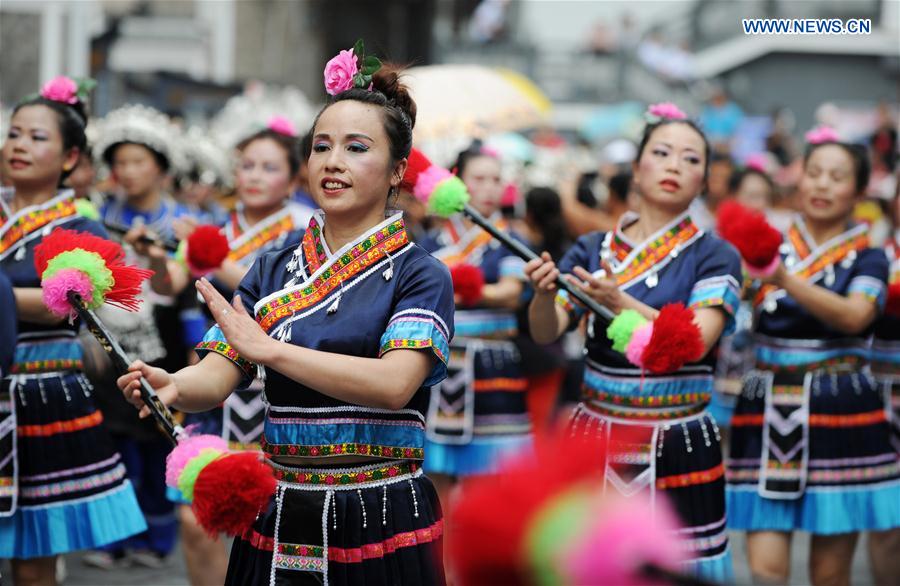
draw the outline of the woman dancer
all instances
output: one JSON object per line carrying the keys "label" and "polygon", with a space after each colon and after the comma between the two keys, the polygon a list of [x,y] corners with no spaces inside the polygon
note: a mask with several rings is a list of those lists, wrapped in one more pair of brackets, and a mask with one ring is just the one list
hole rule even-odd
{"label": "woman dancer", "polygon": [[146,527],[122,461],[102,423],[103,417],[94,405],[91,386],[81,371],[83,353],[76,337],[77,326],[52,315],[42,302],[39,278],[34,265],[34,248],[57,226],[106,236],[101,226],[76,214],[74,191],[58,188],[74,167],[86,142],[84,92],[71,78],[56,78],[44,86],[40,96],[17,105],[1,153],[14,189],[11,199],[0,202],[0,268],[12,281],[19,332],[12,366],[0,386],[0,558],[13,559],[13,582],[20,584],[55,584],[56,557],[62,553],[101,546],[143,531]]}
{"label": "woman dancer", "polygon": [[716,423],[705,411],[713,389],[714,349],[722,333],[732,329],[740,288],[740,259],[732,247],[694,225],[687,208],[704,187],[710,146],[702,132],[673,105],[652,105],[634,166],[633,180],[641,195],[638,213],[626,212],[614,232],[589,234],[580,238],[556,268],[548,254],[527,264],[525,269],[537,291],[530,307],[530,330],[536,342],[548,344],[578,322],[583,311],[571,304],[564,291],[557,295],[554,280],[560,273],[573,275],[582,289],[615,313],[630,308],[653,320],[663,305],[678,301],[692,308],[703,339],[703,358],[665,375],[650,375],[631,365],[620,352],[613,349],[604,327],[589,318],[583,398],[571,421],[571,433],[584,434],[606,443],[626,436],[622,454],[606,468],[605,487],[629,496],[643,492],[667,497],[684,523],[680,533],[692,556],[691,569],[712,580],[729,581],[732,570],[725,523],[724,473]]}
{"label": "woman dancer", "polygon": [[801,212],[786,235],[781,263],[754,298],[756,368],[747,377],[732,420],[732,440],[728,474],[728,504],[730,528],[748,531],[748,555],[752,573],[763,580],[785,582],[789,575],[791,531],[800,530],[813,533],[809,568],[812,584],[849,584],[851,561],[859,530],[881,531],[900,526],[900,472],[897,452],[891,447],[883,393],[869,372],[869,339],[874,321],[884,305],[888,264],[882,251],[869,248],[865,225],[851,225],[853,208],[868,184],[869,164],[863,149],[841,142],[830,128],[810,133],[799,190]]}
{"label": "woman dancer", "polygon": [[322,211],[313,217],[299,247],[270,253],[258,258],[231,305],[204,279],[197,285],[217,323],[200,347],[204,356],[199,363],[173,374],[138,363],[119,383],[133,402],[137,376],[144,375],[166,401],[185,411],[207,410],[223,401],[241,381],[250,381],[257,368],[264,372],[268,406],[262,444],[280,481],[274,499],[254,524],[233,546],[227,582],[231,584],[326,582],[330,583],[443,584],[441,553],[442,518],[435,490],[422,472],[427,387],[444,379],[452,327],[452,284],[446,268],[408,240],[401,215],[384,218],[389,196],[398,190],[411,146],[416,107],[394,71],[372,71],[374,58],[364,59],[359,45],[328,62],[325,86],[334,97],[317,117],[309,163],[310,187]]}
{"label": "woman dancer", "polygon": [[[442,497],[458,477],[491,471],[501,456],[516,451],[531,440],[531,424],[525,400],[527,380],[522,373],[520,353],[512,341],[518,333],[516,309],[520,306],[524,282],[523,261],[497,242],[485,231],[461,216],[450,219],[421,245],[453,270],[464,264],[482,274],[484,283],[479,299],[468,299],[458,295],[455,315],[456,335],[451,344],[450,368],[447,380],[433,388],[428,417],[428,440],[425,467],[433,477]],[[509,226],[499,211],[503,188],[500,162],[496,155],[477,144],[459,155],[454,169],[470,192],[472,205],[502,230],[509,232]]]}
{"label": "woman dancer", "polygon": [[[305,207],[290,201],[293,180],[300,168],[300,155],[294,130],[275,118],[268,127],[255,133],[238,143],[239,159],[234,173],[239,207],[229,215],[224,229],[231,251],[221,267],[213,273],[212,284],[229,300],[256,259],[268,252],[298,246],[309,218]],[[188,414],[184,425],[199,424],[198,432],[220,434],[229,442],[231,448],[258,450],[261,430],[265,417],[265,406],[262,394],[263,382],[257,377],[248,388],[239,388],[227,398],[221,408],[202,414]],[[191,584],[224,582],[227,556],[222,543],[209,537],[197,523],[189,506],[183,503],[179,508],[183,546]],[[178,502],[185,503],[179,495],[169,495]],[[179,280],[187,282],[187,274]]]}

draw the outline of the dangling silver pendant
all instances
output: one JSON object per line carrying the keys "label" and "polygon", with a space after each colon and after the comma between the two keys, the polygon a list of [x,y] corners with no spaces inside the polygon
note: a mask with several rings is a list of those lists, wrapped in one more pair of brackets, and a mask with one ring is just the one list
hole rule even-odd
{"label": "dangling silver pendant", "polygon": [[835,281],[835,271],[833,265],[828,265],[825,269],[825,275],[824,282],[827,287],[833,286]]}
{"label": "dangling silver pendant", "polygon": [[774,313],[777,308],[777,300],[772,297],[767,297],[764,302],[763,305],[764,310],[769,313]]}
{"label": "dangling silver pendant", "polygon": [[338,311],[342,295],[340,293],[335,299],[335,300],[327,309],[327,314],[333,314]]}
{"label": "dangling silver pendant", "polygon": [[793,255],[788,255],[784,260],[784,265],[786,268],[790,268],[794,266],[796,260]]}
{"label": "dangling silver pendant", "polygon": [[840,263],[841,267],[845,269],[850,269],[853,265],[857,257],[857,254],[855,250],[851,250],[844,259]]}
{"label": "dangling silver pendant", "polygon": [[669,253],[672,258],[677,258],[679,254],[680,250],[678,245],[675,245]]}
{"label": "dangling silver pendant", "polygon": [[646,279],[645,283],[648,288],[653,288],[657,286],[659,281],[658,273],[653,272]]}
{"label": "dangling silver pendant", "polygon": [[26,252],[26,245],[22,245],[16,252],[13,258],[17,261],[21,261],[25,258]]}
{"label": "dangling silver pendant", "polygon": [[782,254],[786,254],[790,253],[791,249],[790,244],[787,242],[783,242],[779,247],[779,252]]}
{"label": "dangling silver pendant", "polygon": [[382,273],[383,277],[386,280],[384,281],[388,281],[392,278],[393,274],[393,267],[391,266]]}
{"label": "dangling silver pendant", "polygon": [[589,317],[587,327],[587,334],[589,339],[594,339],[594,327],[595,319],[592,313]]}

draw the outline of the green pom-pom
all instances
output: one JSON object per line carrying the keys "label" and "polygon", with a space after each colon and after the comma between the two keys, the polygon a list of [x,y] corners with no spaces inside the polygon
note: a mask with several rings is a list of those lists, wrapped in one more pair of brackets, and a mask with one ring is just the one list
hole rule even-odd
{"label": "green pom-pom", "polygon": [[106,293],[111,290],[115,282],[112,274],[101,255],[78,248],[60,253],[49,261],[41,279],[45,280],[53,276],[62,269],[75,269],[87,275],[93,286],[92,298],[84,301],[89,309],[95,309],[103,305]]}
{"label": "green pom-pom", "polygon": [[184,498],[189,501],[193,501],[194,486],[200,473],[208,464],[222,456],[225,452],[211,448],[203,448],[199,454],[188,461],[178,478],[177,485]]}
{"label": "green pom-pom", "polygon": [[75,208],[78,215],[91,220],[100,221],[100,215],[98,210],[92,202],[86,199],[80,198],[75,199]]}
{"label": "green pom-pom", "polygon": [[557,585],[567,583],[559,562],[562,554],[573,546],[590,526],[594,518],[590,514],[595,496],[591,491],[576,489],[564,492],[543,506],[535,516],[525,536],[524,545],[527,558],[532,571],[532,577],[535,583],[542,586]]}
{"label": "green pom-pom", "polygon": [[648,322],[641,314],[634,310],[626,309],[613,319],[607,329],[607,337],[613,341],[613,349],[623,354],[636,328]]}
{"label": "green pom-pom", "polygon": [[446,218],[462,211],[470,198],[466,187],[462,180],[455,176],[452,176],[440,182],[436,186],[429,199],[428,204],[429,212],[434,215]]}

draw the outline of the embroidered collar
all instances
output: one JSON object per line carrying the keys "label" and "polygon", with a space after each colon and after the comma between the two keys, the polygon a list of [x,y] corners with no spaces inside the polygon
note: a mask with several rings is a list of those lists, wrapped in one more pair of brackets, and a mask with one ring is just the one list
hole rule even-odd
{"label": "embroidered collar", "polygon": [[276,324],[283,319],[320,303],[337,291],[337,302],[345,289],[344,283],[358,276],[366,277],[381,263],[392,265],[383,273],[385,280],[391,279],[393,262],[390,255],[410,245],[401,212],[392,216],[333,253],[329,249],[322,235],[325,218],[321,211],[317,211],[313,217],[292,262],[296,262],[299,256],[305,257],[306,271],[303,282],[275,292],[260,300],[255,306],[256,319],[265,330],[271,331]]}
{"label": "embroidered collar", "polygon": [[286,205],[253,226],[248,225],[241,208],[232,212],[226,232],[230,245],[231,251],[228,256],[231,260],[240,261],[276,241],[289,232],[298,228],[290,205]]}
{"label": "embroidered collar", "polygon": [[[815,281],[824,273],[827,287],[834,281],[834,266],[839,263],[845,268],[850,268],[860,252],[869,246],[868,226],[864,224],[856,225],[820,245],[816,244],[799,214],[789,229],[782,251],[786,254],[784,262],[787,271],[810,281]],[[767,296],[782,290],[771,284],[765,284],[758,292],[754,299],[754,304],[759,305],[766,301]]]}
{"label": "embroidered collar", "polygon": [[635,212],[626,212],[622,217],[614,232],[608,233],[601,248],[601,258],[608,262],[620,287],[626,288],[646,277],[648,287],[653,287],[658,280],[657,273],[702,235],[703,231],[698,228],[686,211],[640,243],[635,243],[624,234],[624,229],[633,224],[639,217]]}
{"label": "embroidered collar", "polygon": [[2,225],[0,225],[0,259],[5,258],[8,254],[44,232],[48,233],[54,227],[77,217],[74,190],[68,189],[61,192],[54,198],[42,204],[24,208],[11,215],[5,201],[0,208],[2,212]]}
{"label": "embroidered collar", "polygon": [[[446,220],[439,236],[440,241],[443,245],[441,249],[435,252],[433,255],[448,266],[454,266],[462,263],[477,265],[481,264],[481,258],[487,248],[493,246],[500,246],[489,233],[476,225],[467,228],[460,216],[454,216]],[[510,227],[499,211],[493,214],[489,219],[492,225],[502,231],[509,231]]]}

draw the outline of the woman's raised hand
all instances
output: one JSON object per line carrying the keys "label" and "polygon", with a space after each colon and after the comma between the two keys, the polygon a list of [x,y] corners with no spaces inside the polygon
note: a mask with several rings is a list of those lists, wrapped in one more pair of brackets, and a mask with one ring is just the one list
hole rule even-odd
{"label": "woman's raised hand", "polygon": [[204,299],[209,310],[222,331],[228,343],[241,357],[256,364],[265,365],[275,354],[278,341],[271,338],[247,312],[239,295],[235,296],[233,302],[229,303],[204,277],[196,282],[196,287]]}
{"label": "woman's raised hand", "polygon": [[549,253],[545,251],[541,254],[540,258],[534,259],[525,264],[524,270],[526,277],[529,279],[537,295],[555,295],[557,288],[556,281],[560,274]]}

